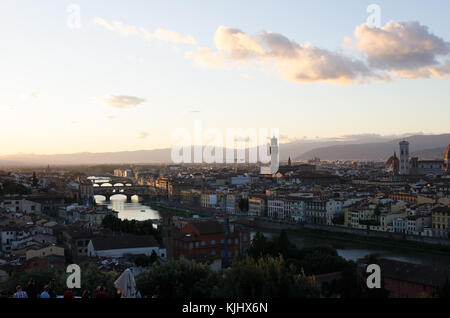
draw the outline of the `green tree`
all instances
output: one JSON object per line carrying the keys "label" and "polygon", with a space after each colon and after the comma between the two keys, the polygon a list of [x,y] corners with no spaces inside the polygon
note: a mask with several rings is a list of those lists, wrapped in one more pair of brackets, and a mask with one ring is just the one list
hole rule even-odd
{"label": "green tree", "polygon": [[293,266],[288,266],[281,255],[278,257],[267,256],[256,259],[249,257],[241,260],[237,259],[234,261],[231,268],[225,272],[221,284],[216,290],[215,296],[231,298],[246,297],[261,298],[259,297],[282,298],[290,297],[295,298],[303,298],[320,297],[320,291],[313,278],[305,276],[302,272],[298,273]]}
{"label": "green tree", "polygon": [[33,187],[37,187],[39,184],[38,179],[35,172],[33,171],[32,181],[32,185]]}
{"label": "green tree", "polygon": [[207,298],[211,297],[213,290],[219,279],[219,275],[211,271],[210,266],[201,264],[182,258],[178,260],[172,260],[164,262],[158,261],[151,266],[136,277],[136,281],[137,287],[143,295],[150,296],[157,295],[162,298]]}

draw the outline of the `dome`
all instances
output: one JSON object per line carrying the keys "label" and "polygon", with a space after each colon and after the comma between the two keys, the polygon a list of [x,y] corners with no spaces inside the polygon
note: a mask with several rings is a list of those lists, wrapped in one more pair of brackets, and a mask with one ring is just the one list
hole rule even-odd
{"label": "dome", "polygon": [[389,158],[386,162],[385,166],[389,168],[390,167],[394,166],[392,165],[397,165],[399,164],[399,160],[394,152],[394,155]]}
{"label": "dome", "polygon": [[444,159],[447,163],[450,159],[450,144],[449,144],[446,149],[444,157]]}

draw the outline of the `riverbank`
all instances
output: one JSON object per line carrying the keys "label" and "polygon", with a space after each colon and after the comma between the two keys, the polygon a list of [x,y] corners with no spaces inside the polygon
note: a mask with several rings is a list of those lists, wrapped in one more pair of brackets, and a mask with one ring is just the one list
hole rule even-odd
{"label": "riverbank", "polygon": [[169,213],[172,215],[182,217],[191,218],[195,215],[197,215],[200,217],[210,217],[211,215],[212,214],[206,212],[200,211],[193,211],[186,209],[172,207],[168,207],[163,205],[159,203],[150,201],[151,202],[145,202],[145,204],[150,206],[153,209],[159,212],[164,213],[164,212]]}
{"label": "riverbank", "polygon": [[[445,246],[419,242],[378,237],[365,236],[351,233],[344,233],[315,229],[299,228],[297,229],[286,229],[288,235],[292,235],[302,237],[314,238],[326,240],[331,242],[352,243],[358,244],[379,249],[380,248],[395,250],[402,250],[410,252],[415,252],[447,256],[445,257],[450,257],[450,246]],[[275,230],[272,228],[257,227],[256,230],[275,233],[279,233],[281,230]]]}

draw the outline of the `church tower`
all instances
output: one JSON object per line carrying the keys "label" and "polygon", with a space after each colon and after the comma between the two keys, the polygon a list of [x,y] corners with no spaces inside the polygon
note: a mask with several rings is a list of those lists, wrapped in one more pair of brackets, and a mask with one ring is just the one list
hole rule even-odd
{"label": "church tower", "polygon": [[399,144],[400,150],[400,172],[399,170],[400,175],[408,175],[409,173],[409,142],[405,141],[401,141]]}
{"label": "church tower", "polygon": [[279,166],[279,159],[278,144],[278,140],[275,136],[271,138],[271,144],[270,149],[271,161],[270,168],[271,174],[274,174],[278,172]]}

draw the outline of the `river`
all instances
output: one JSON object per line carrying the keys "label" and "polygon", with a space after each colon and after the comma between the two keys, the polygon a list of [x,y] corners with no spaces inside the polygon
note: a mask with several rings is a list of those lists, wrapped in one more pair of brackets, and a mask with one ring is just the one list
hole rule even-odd
{"label": "river", "polygon": [[[450,255],[439,255],[431,253],[413,251],[409,251],[402,249],[388,248],[377,248],[373,246],[359,242],[339,241],[322,238],[317,238],[302,236],[299,234],[294,234],[290,233],[288,236],[290,241],[299,248],[325,246],[331,247],[337,250],[338,255],[346,259],[355,261],[368,255],[373,254],[378,254],[385,258],[417,264],[429,265],[443,267],[448,267],[450,263]],[[272,237],[279,234],[271,232],[263,232],[264,236],[268,237]]]}
{"label": "river", "polygon": [[134,195],[131,199],[131,202],[127,202],[127,199],[125,195],[118,194],[111,197],[109,203],[104,196],[95,196],[96,203],[99,205],[104,205],[111,209],[119,212],[118,217],[121,219],[135,220],[142,221],[151,219],[153,220],[160,219],[160,213],[153,209],[148,206],[141,204],[138,197]]}
{"label": "river", "polygon": [[[418,264],[423,264],[448,267],[450,263],[450,255],[439,255],[430,253],[413,251],[408,251],[401,249],[395,249],[377,248],[371,245],[355,241],[337,241],[324,238],[315,238],[298,234],[289,234],[289,240],[299,248],[309,247],[328,246],[336,249],[338,254],[345,259],[354,261],[365,256],[375,253],[380,255],[386,258]],[[105,205],[114,210],[119,212],[119,219],[138,220],[140,221],[152,219],[160,219],[160,213],[148,206],[141,204],[137,196],[131,197],[131,202],[127,202],[126,196],[120,194],[116,194],[110,198],[109,203],[104,196],[94,196],[98,205]],[[277,234],[270,232],[262,233],[267,237],[272,237]],[[100,180],[104,182],[109,180]]]}

